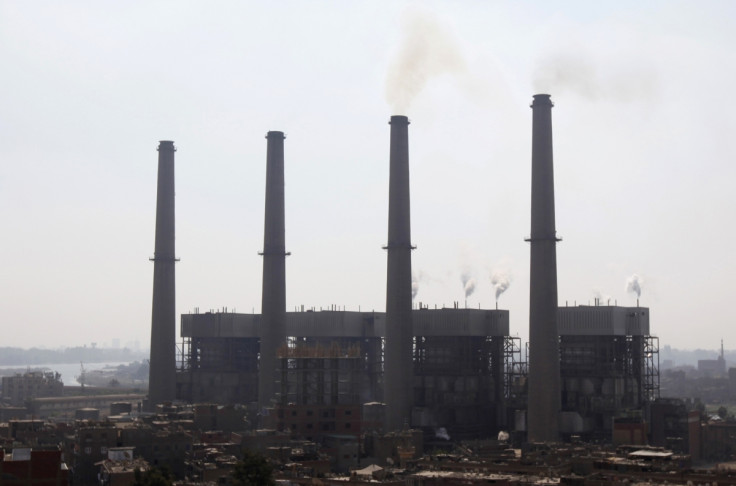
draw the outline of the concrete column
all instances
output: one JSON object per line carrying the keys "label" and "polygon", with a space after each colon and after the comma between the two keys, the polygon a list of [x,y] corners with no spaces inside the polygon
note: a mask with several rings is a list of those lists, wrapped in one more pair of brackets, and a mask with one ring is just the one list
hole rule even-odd
{"label": "concrete column", "polygon": [[401,429],[406,421],[410,423],[413,398],[413,358],[412,353],[413,343],[411,261],[410,198],[408,141],[408,118],[404,116],[391,116],[389,211],[388,241],[386,325],[384,380],[384,398],[386,405],[386,431]]}
{"label": "concrete column", "polygon": [[161,141],[159,145],[156,222],[155,239],[154,270],[149,381],[149,409],[153,410],[156,404],[174,400],[176,392],[176,371],[175,338],[176,322],[175,299],[175,183],[174,156],[176,150],[172,141]]}
{"label": "concrete column", "polygon": [[530,299],[528,413],[528,441],[559,441],[559,414],[561,406],[559,344],[557,325],[557,306],[556,238],[551,113],[552,103],[548,94],[537,94],[531,106],[533,111],[532,168],[531,234],[529,241],[531,250],[530,273]]}
{"label": "concrete column", "polygon": [[279,131],[269,131],[267,135],[267,164],[265,210],[263,264],[262,305],[260,348],[258,401],[261,408],[271,406],[279,388],[277,370],[278,366],[277,351],[281,346],[286,344],[285,328],[286,312],[285,283],[285,217],[284,194],[284,133]]}

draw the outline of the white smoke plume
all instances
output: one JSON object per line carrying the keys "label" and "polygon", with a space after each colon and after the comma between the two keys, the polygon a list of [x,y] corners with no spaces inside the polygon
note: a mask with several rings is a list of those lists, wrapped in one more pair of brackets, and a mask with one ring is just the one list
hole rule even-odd
{"label": "white smoke plume", "polygon": [[499,297],[503,293],[508,289],[510,285],[512,280],[510,275],[507,271],[501,270],[494,270],[491,276],[491,283],[494,288],[495,292],[495,300],[498,301]]}
{"label": "white smoke plume", "polygon": [[412,300],[414,300],[419,291],[420,285],[419,287],[420,282],[431,282],[433,279],[425,272],[421,270],[417,272],[412,271]]}
{"label": "white smoke plume", "polygon": [[450,440],[450,437],[445,427],[440,427],[437,429],[435,429],[435,436],[436,438],[440,438],[446,440]]}
{"label": "white smoke plume", "polygon": [[606,294],[604,294],[601,290],[597,289],[593,289],[593,294],[594,298],[597,302],[598,305],[608,305],[611,299],[612,299],[610,295]]}
{"label": "white smoke plume", "polygon": [[630,293],[635,293],[638,299],[641,295],[643,280],[639,275],[634,274],[627,279],[626,286],[626,291]]}
{"label": "white smoke plume", "polygon": [[431,78],[449,73],[458,73],[465,70],[466,64],[452,35],[429,13],[413,10],[404,14],[404,38],[397,57],[389,68],[386,81],[386,99],[395,114],[405,114],[414,99],[422,90]]}
{"label": "white smoke plume", "polygon": [[465,294],[466,298],[473,294],[474,290],[475,292],[476,283],[475,279],[471,276],[469,272],[463,272],[461,275],[461,280]]}

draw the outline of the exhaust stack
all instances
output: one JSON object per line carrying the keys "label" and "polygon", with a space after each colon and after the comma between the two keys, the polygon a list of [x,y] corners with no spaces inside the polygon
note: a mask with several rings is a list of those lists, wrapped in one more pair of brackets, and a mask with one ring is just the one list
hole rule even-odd
{"label": "exhaust stack", "polygon": [[528,441],[559,441],[559,414],[561,406],[559,343],[557,324],[557,297],[556,245],[559,240],[556,235],[555,220],[553,162],[551,111],[553,104],[548,94],[536,94],[531,106],[533,113],[532,168],[531,235],[529,239],[531,251],[530,272],[530,298],[528,414]]}
{"label": "exhaust stack", "polygon": [[386,404],[385,431],[399,430],[411,420],[413,390],[412,386],[413,370],[412,342],[413,338],[411,264],[410,199],[408,138],[409,119],[405,116],[391,116],[391,122],[388,244],[385,248],[388,252],[387,266],[386,340],[385,345],[384,400]]}
{"label": "exhaust stack", "polygon": [[288,254],[285,250],[284,162],[284,133],[279,131],[269,131],[266,136],[267,142],[267,163],[264,235],[264,249],[260,254],[263,258],[262,307],[258,396],[260,410],[270,406],[278,390],[277,375],[277,352],[279,347],[286,344],[285,258]]}
{"label": "exhaust stack", "polygon": [[173,401],[176,394],[176,376],[175,335],[176,323],[175,300],[175,213],[175,184],[174,155],[176,150],[172,141],[159,141],[156,220],[155,239],[154,267],[149,379],[149,409],[154,411],[156,404]]}

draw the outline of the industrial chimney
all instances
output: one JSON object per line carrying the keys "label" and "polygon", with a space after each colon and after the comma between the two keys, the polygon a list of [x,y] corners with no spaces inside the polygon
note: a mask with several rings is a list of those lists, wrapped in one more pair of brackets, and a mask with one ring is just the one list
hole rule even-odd
{"label": "industrial chimney", "polygon": [[155,238],[154,268],[149,380],[149,410],[155,409],[156,404],[174,400],[176,393],[176,372],[175,339],[176,320],[175,305],[175,214],[174,154],[176,150],[172,141],[159,141],[156,223]]}
{"label": "industrial chimney", "polygon": [[264,235],[263,264],[262,305],[262,319],[261,323],[258,397],[261,410],[272,405],[272,401],[278,389],[277,380],[277,352],[279,347],[286,344],[285,258],[288,254],[285,250],[284,166],[284,133],[279,131],[269,131],[266,136],[267,142],[267,164]]}
{"label": "industrial chimney", "polygon": [[410,422],[413,392],[412,386],[413,372],[412,341],[413,337],[411,263],[410,198],[408,140],[408,128],[409,122],[407,116],[391,116],[391,122],[388,244],[387,284],[385,361],[384,376],[384,400],[386,404],[385,425],[386,431],[401,429],[405,422]]}
{"label": "industrial chimney", "polygon": [[531,107],[533,111],[532,166],[531,233],[529,240],[531,250],[530,273],[530,300],[528,412],[528,441],[559,441],[559,414],[561,405],[559,348],[557,324],[557,290],[556,247],[555,210],[551,113],[552,103],[549,94],[536,94]]}

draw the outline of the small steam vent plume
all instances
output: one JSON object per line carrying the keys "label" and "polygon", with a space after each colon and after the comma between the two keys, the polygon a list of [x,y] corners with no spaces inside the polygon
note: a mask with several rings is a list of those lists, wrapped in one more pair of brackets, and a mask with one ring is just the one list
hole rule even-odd
{"label": "small steam vent plume", "polygon": [[627,279],[626,286],[626,290],[628,293],[632,293],[636,294],[637,300],[637,304],[638,306],[638,301],[641,295],[643,280],[639,275],[634,274]]}
{"label": "small steam vent plume", "polygon": [[464,292],[466,298],[472,295],[475,290],[476,284],[475,279],[471,276],[469,272],[463,272],[461,275],[461,280]]}
{"label": "small steam vent plume", "polygon": [[412,285],[411,289],[412,293],[412,300],[414,300],[415,299],[419,289],[419,284],[416,278],[413,275],[412,280]]}
{"label": "small steam vent plume", "polygon": [[435,437],[438,438],[446,440],[450,440],[450,437],[445,427],[440,427],[436,429],[435,430]]}
{"label": "small steam vent plume", "polygon": [[506,291],[509,287],[511,283],[511,276],[505,271],[497,270],[492,273],[491,278],[491,283],[495,291],[495,299],[497,303],[500,295]]}
{"label": "small steam vent plume", "polygon": [[595,306],[604,305],[609,305],[611,300],[611,296],[607,294],[604,294],[601,290],[597,289],[593,289],[594,304]]}

